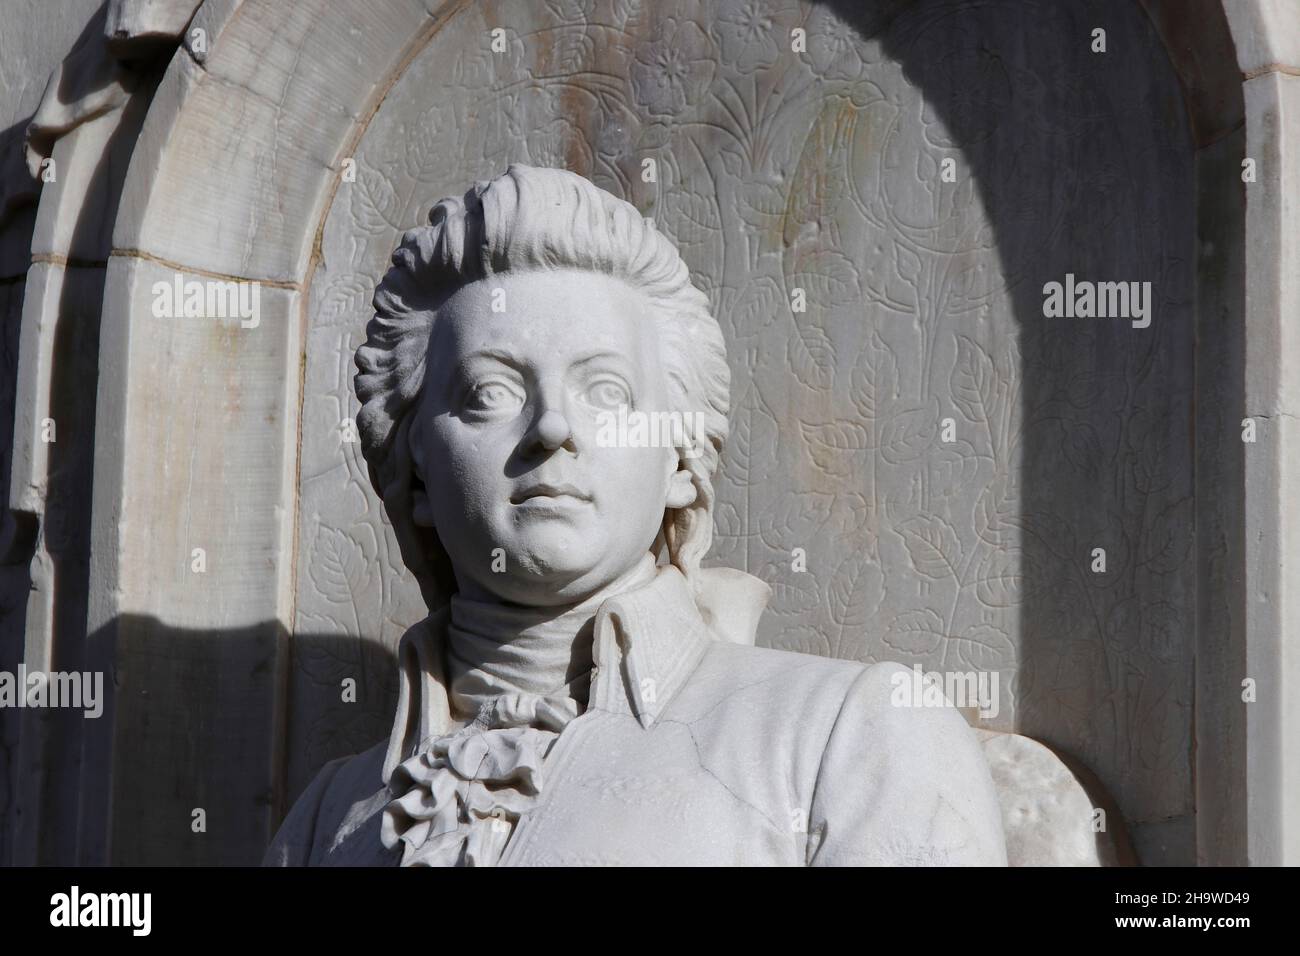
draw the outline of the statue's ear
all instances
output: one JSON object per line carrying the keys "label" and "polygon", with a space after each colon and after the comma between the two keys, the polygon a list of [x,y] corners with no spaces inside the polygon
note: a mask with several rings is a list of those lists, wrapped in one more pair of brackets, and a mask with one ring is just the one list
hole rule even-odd
{"label": "statue's ear", "polygon": [[698,493],[694,483],[692,474],[679,462],[679,468],[670,476],[665,503],[665,507],[671,509],[679,509],[687,507],[694,503]]}

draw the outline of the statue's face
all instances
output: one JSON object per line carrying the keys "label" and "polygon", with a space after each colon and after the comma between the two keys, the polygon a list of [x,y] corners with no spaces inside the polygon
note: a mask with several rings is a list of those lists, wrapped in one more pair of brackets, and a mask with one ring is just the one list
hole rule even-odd
{"label": "statue's face", "polygon": [[695,492],[674,448],[624,447],[596,442],[601,415],[625,405],[636,412],[670,410],[650,299],[624,281],[578,269],[541,272],[507,273],[461,287],[441,308],[431,338],[425,385],[412,433],[412,450],[428,493],[415,495],[415,521],[434,527],[453,564],[460,591],[464,597],[542,606],[581,601],[630,571],[654,543],[666,507],[681,508],[695,500]]}

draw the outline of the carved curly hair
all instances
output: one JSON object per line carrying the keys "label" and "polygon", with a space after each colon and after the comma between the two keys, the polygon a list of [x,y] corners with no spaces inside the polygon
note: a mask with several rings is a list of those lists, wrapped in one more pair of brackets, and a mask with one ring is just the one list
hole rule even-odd
{"label": "carved curly hair", "polygon": [[431,332],[441,306],[461,286],[499,273],[574,267],[621,278],[648,296],[655,305],[670,400],[675,411],[702,413],[704,440],[689,457],[684,447],[677,449],[697,491],[695,503],[683,509],[667,509],[655,551],[667,548],[669,560],[696,586],[698,565],[712,542],[713,479],[727,433],[730,377],[723,336],[705,295],[692,284],[688,269],[675,248],[636,208],[570,171],[513,164],[494,180],[477,182],[462,198],[443,198],[430,210],[429,224],[406,232],[392,257],[393,265],[376,290],[365,343],[356,351],[355,391],[361,404],[356,423],[371,481],[394,525],[405,562],[414,573],[431,608],[456,590],[447,554],[433,531],[412,522],[412,490],[419,482],[409,446],[409,431],[423,386]]}

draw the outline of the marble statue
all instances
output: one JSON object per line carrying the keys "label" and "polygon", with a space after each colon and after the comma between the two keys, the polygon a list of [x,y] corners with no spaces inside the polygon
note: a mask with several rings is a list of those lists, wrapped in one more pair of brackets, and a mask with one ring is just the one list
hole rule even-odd
{"label": "marble statue", "polygon": [[[427,225],[406,233],[374,298],[375,313],[356,357],[357,424],[370,473],[410,565],[435,612],[404,635],[399,649],[400,693],[391,737],[365,753],[329,763],[295,804],[266,854],[269,865],[346,865],[1004,865],[1007,855],[997,791],[976,735],[952,706],[898,706],[891,696],[903,667],[832,659],[753,646],[769,585],[737,569],[701,567],[712,537],[713,482],[727,434],[730,378],[722,332],[673,244],[632,206],[567,171],[512,164],[504,174],[434,206]],[[688,423],[665,442],[655,429],[600,431],[612,421],[656,414]]]}

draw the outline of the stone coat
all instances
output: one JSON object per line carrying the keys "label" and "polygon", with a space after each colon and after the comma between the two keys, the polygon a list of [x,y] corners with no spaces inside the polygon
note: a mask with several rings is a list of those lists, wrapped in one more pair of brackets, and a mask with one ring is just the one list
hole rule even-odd
{"label": "stone coat", "polygon": [[[596,613],[591,690],[587,710],[565,727],[546,758],[540,802],[520,820],[499,862],[505,865],[1006,865],[1006,853],[997,794],[975,735],[955,708],[893,707],[894,674],[910,680],[911,672],[894,663],[864,664],[744,645],[718,635],[727,601],[694,599],[684,575],[669,565],[649,585],[607,599]],[[267,865],[398,865],[401,848],[386,849],[380,838],[383,809],[394,798],[386,783],[395,767],[422,743],[447,731],[449,716],[438,660],[446,614],[436,614],[406,634],[399,652],[402,680],[397,719],[391,741],[326,765],[295,804],[265,856]],[[762,604],[748,613],[733,600],[730,609],[750,638]],[[711,581],[736,595],[739,571]]]}

